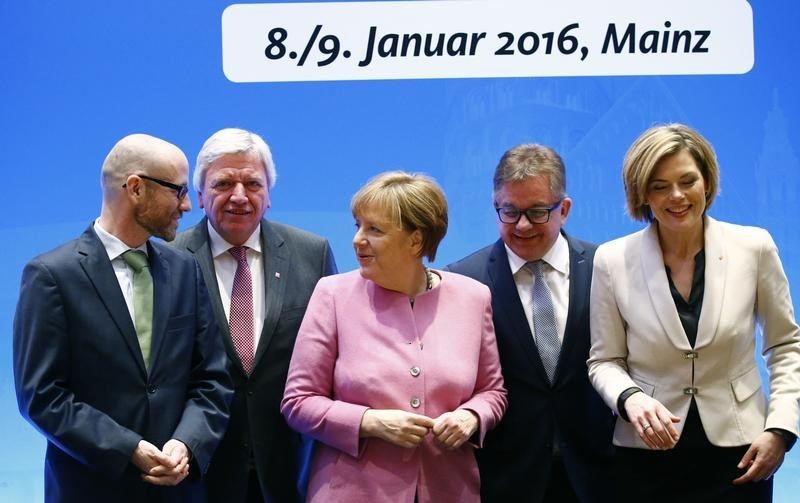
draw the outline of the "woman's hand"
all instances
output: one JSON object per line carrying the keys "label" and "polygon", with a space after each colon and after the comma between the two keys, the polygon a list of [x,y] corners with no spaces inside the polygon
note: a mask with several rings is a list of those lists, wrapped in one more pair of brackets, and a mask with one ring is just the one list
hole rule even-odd
{"label": "woman's hand", "polygon": [[679,435],[673,423],[680,423],[680,418],[671,413],[663,404],[641,391],[628,397],[624,404],[625,410],[631,423],[639,435],[649,448],[656,450],[664,450],[673,448],[679,439]]}
{"label": "woman's hand", "polygon": [[468,409],[458,409],[454,411],[445,413],[434,420],[433,431],[436,440],[448,449],[457,449],[473,435],[478,428],[479,422],[477,415]]}
{"label": "woman's hand", "polygon": [[380,438],[396,445],[407,448],[412,448],[418,446],[434,425],[434,421],[428,417],[399,410],[385,409],[368,409],[362,417],[360,428],[360,436]]}
{"label": "woman's hand", "polygon": [[778,435],[768,431],[764,431],[754,440],[737,466],[742,470],[746,469],[745,473],[733,481],[734,484],[743,484],[749,482],[756,482],[768,478],[774,474],[783,462],[786,446],[784,440]]}

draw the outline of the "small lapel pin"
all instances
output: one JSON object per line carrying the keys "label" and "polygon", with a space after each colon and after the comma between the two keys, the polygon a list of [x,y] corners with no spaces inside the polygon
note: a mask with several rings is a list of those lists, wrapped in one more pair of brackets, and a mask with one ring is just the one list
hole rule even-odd
{"label": "small lapel pin", "polygon": [[280,276],[280,272],[275,272],[275,278],[280,279],[281,275]]}

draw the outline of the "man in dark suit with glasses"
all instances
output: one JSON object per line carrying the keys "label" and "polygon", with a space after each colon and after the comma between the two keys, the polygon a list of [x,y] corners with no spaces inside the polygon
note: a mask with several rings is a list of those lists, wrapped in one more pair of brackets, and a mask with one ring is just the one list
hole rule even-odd
{"label": "man in dark suit with glasses", "polygon": [[613,482],[610,477],[611,443],[613,416],[589,383],[586,364],[589,350],[589,295],[595,246],[567,235],[562,230],[573,202],[566,194],[566,178],[563,160],[554,150],[541,145],[525,144],[506,151],[494,173],[494,205],[498,218],[500,240],[449,266],[449,270],[469,276],[486,284],[492,292],[493,319],[508,398],[508,409],[500,424],[487,434],[483,449],[476,452],[480,470],[482,502],[526,501],[531,502],[613,502]]}

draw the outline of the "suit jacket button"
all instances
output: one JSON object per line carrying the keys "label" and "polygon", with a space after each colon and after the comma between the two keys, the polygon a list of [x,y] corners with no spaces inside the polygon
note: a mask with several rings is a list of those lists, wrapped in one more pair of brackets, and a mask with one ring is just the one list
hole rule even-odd
{"label": "suit jacket button", "polygon": [[411,376],[416,377],[420,375],[421,371],[421,370],[418,366],[414,366],[410,368],[410,372]]}
{"label": "suit jacket button", "polygon": [[418,397],[412,397],[412,400],[411,398],[410,403],[411,407],[416,408],[420,407],[421,401]]}
{"label": "suit jacket button", "polygon": [[253,396],[254,392],[252,390],[248,390],[247,393],[248,396]]}
{"label": "suit jacket button", "polygon": [[148,393],[153,394],[156,392],[157,388],[155,385],[149,385],[147,389]]}

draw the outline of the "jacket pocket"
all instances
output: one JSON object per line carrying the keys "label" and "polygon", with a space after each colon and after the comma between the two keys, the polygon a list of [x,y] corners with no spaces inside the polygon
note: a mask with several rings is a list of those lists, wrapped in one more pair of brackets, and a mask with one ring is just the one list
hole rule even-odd
{"label": "jacket pocket", "polygon": [[761,385],[761,379],[757,367],[754,366],[748,371],[731,381],[731,387],[735,398],[738,402],[742,402],[751,397],[754,393],[760,389]]}
{"label": "jacket pocket", "polygon": [[175,330],[184,329],[188,327],[192,327],[196,322],[195,314],[191,313],[189,314],[174,316],[168,319],[166,327],[167,332]]}
{"label": "jacket pocket", "polygon": [[655,385],[654,385],[642,380],[638,377],[634,375],[631,375],[631,378],[637,386],[641,388],[644,393],[651,397],[655,396],[654,395],[655,389]]}

